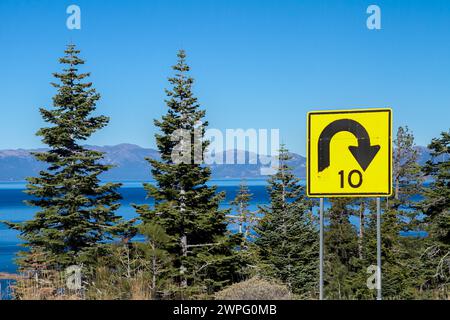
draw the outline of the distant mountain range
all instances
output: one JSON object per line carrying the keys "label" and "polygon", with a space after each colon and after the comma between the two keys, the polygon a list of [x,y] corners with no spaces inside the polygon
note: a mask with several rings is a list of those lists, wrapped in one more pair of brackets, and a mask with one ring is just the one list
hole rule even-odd
{"label": "distant mountain range", "polygon": [[[116,166],[108,172],[102,175],[102,179],[108,181],[122,181],[126,180],[137,181],[151,180],[150,164],[144,158],[160,159],[158,151],[150,148],[143,148],[139,146],[131,144],[121,144],[113,146],[86,146],[91,149],[105,152],[104,163]],[[47,149],[36,149],[30,150],[19,149],[15,150],[0,150],[0,181],[24,181],[26,177],[37,175],[39,171],[46,168],[45,163],[36,161],[30,153],[34,151],[43,151]],[[245,164],[215,164],[211,165],[212,175],[212,179],[251,179],[266,178],[267,176],[261,174],[261,169],[268,166],[262,164],[258,157],[254,154],[244,151],[230,150],[231,154],[234,156],[240,155],[245,157]],[[289,164],[293,168],[296,175],[301,178],[305,177],[306,158],[295,153],[291,153],[293,158]],[[420,155],[418,163],[423,164],[430,159],[430,153],[428,149],[424,147],[417,147]],[[257,163],[251,165],[248,161],[252,158],[258,159]],[[224,154],[218,154],[221,158]]]}
{"label": "distant mountain range", "polygon": [[[151,180],[151,168],[145,158],[160,159],[158,151],[150,148],[145,148],[132,144],[121,144],[112,146],[87,146],[87,148],[94,150],[101,151],[105,153],[104,163],[116,166],[102,175],[102,179],[108,181],[122,181],[126,180],[137,181]],[[24,181],[26,177],[38,175],[39,171],[46,168],[46,164],[35,160],[31,152],[44,151],[47,149],[18,149],[16,150],[0,150],[0,181]],[[263,164],[255,154],[244,151],[231,150],[226,153],[231,152],[234,157],[240,156],[244,156],[245,164],[215,164],[211,165],[212,175],[212,179],[255,179],[268,177],[261,174],[261,169],[268,166]],[[293,158],[290,164],[294,169],[295,173],[300,177],[305,177],[305,158],[297,154],[292,153]],[[252,158],[258,159],[257,163],[251,165],[248,161]],[[225,155],[222,153],[215,156],[219,158]]]}

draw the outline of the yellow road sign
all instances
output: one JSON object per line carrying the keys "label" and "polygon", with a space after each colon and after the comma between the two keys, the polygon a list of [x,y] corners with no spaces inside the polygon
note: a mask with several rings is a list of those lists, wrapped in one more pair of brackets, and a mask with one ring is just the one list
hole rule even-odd
{"label": "yellow road sign", "polygon": [[384,109],[362,109],[327,111],[319,111],[309,112],[307,118],[307,196],[312,197],[370,197],[391,196],[392,189],[392,109],[382,108]]}

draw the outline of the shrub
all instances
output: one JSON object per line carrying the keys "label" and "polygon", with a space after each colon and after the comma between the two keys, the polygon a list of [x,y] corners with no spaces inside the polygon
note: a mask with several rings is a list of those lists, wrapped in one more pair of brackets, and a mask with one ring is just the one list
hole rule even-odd
{"label": "shrub", "polygon": [[273,281],[262,279],[258,277],[255,277],[248,280],[234,284],[227,288],[216,293],[215,299],[220,300],[289,300],[293,298],[291,293],[285,285],[279,284]]}

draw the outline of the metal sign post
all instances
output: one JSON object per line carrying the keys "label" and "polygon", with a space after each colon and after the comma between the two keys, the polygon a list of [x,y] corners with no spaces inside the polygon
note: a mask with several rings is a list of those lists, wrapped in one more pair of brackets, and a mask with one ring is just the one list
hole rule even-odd
{"label": "metal sign post", "polygon": [[324,253],[323,255],[324,247],[324,198],[320,198],[320,238],[319,259],[319,299],[323,301],[323,282],[324,284],[323,277],[323,261]]}
{"label": "metal sign post", "polygon": [[380,198],[378,197],[376,201],[377,209],[377,300],[382,300],[381,281],[381,209]]}

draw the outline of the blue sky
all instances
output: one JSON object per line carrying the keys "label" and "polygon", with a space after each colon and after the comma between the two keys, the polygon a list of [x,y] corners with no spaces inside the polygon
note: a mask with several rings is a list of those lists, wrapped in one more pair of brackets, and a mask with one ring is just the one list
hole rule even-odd
{"label": "blue sky", "polygon": [[[218,129],[235,128],[279,128],[282,139],[291,150],[305,155],[305,134],[306,112],[312,110],[361,107],[393,107],[395,126],[407,125],[414,131],[418,144],[424,145],[449,127],[450,111],[450,5],[447,0],[348,1],[238,0],[120,1],[0,0],[0,107],[0,149],[38,147],[43,145],[34,134],[43,124],[37,108],[50,105],[54,89],[48,84],[53,80],[51,74],[60,69],[57,59],[62,53],[66,44],[72,41],[78,45],[87,61],[85,70],[92,72],[92,81],[103,97],[98,106],[100,112],[111,117],[110,125],[89,140],[91,144],[108,145],[126,142],[154,148],[153,120],[165,113],[164,92],[177,49],[186,49],[196,83],[194,90],[207,114],[210,126]],[[71,4],[79,5],[82,12],[82,29],[69,31],[66,27],[66,8]],[[367,30],[366,25],[366,7],[376,3],[382,11],[382,30]]]}

